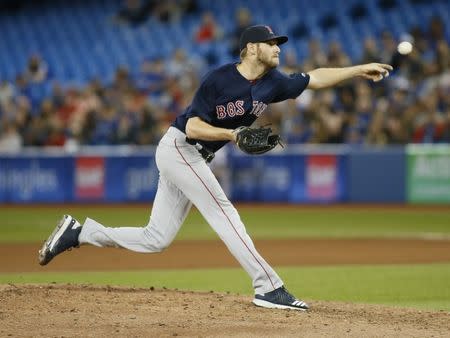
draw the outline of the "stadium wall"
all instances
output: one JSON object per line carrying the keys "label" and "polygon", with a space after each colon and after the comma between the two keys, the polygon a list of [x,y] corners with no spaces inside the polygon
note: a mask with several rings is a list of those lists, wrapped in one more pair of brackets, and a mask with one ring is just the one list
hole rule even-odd
{"label": "stadium wall", "polygon": [[[446,145],[369,148],[356,148],[345,146],[291,146],[287,149],[262,156],[248,156],[233,149],[227,155],[227,165],[231,174],[230,195],[233,201],[304,203],[340,203],[345,202],[360,203],[450,203],[450,146]],[[158,174],[154,159],[154,148],[87,148],[75,154],[65,154],[58,151],[48,152],[29,150],[20,155],[0,155],[0,203],[108,202],[151,202],[156,194]]]}

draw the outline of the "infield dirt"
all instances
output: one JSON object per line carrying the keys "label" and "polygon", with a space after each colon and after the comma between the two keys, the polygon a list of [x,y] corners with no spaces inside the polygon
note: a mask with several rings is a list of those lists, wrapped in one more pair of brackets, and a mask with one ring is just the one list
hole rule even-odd
{"label": "infield dirt", "polygon": [[[307,312],[262,309],[252,305],[250,296],[209,292],[191,292],[151,288],[141,289],[71,285],[10,285],[0,285],[0,337],[219,337],[450,337],[450,312],[430,311],[373,305],[305,300],[311,303],[312,309]],[[84,247],[57,257],[50,265],[41,268],[37,263],[37,254],[40,244],[0,244],[0,272],[104,270],[117,270],[165,268],[233,267],[238,266],[221,241],[176,241],[165,253],[154,255],[137,254],[125,250]],[[275,265],[306,265],[368,263],[373,264],[450,262],[449,240],[388,239],[376,239],[334,240],[318,239],[314,240],[257,240],[256,246],[269,262]],[[285,250],[291,246],[302,248],[300,255],[298,250]]]}
{"label": "infield dirt", "polygon": [[[96,271],[150,269],[216,268],[239,267],[239,265],[220,240],[184,240],[174,242],[166,251],[156,254],[141,254],[122,249],[108,248],[98,248],[90,246],[85,246],[63,254],[54,259],[50,264],[44,267],[39,266],[37,262],[37,254],[42,244],[38,243],[12,244],[0,243],[0,273],[11,272],[77,271]],[[275,266],[329,265],[340,264],[409,264],[450,262],[450,239],[434,240],[406,239],[308,239],[304,240],[294,239],[292,240],[256,240],[255,244],[258,250],[269,263]]]}
{"label": "infield dirt", "polygon": [[251,305],[251,297],[231,294],[188,292],[173,290],[140,289],[63,285],[5,285],[0,287],[0,337],[172,337],[176,336],[185,337],[448,337],[450,333],[450,314],[446,312],[438,312],[370,305],[317,301],[309,312],[261,309]]}

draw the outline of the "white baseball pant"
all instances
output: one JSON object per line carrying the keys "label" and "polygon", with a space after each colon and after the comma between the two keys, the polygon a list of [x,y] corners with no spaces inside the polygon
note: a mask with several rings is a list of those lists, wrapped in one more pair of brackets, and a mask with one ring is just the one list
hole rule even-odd
{"label": "white baseball pant", "polygon": [[226,245],[229,250],[247,272],[252,279],[255,292],[259,294],[269,292],[283,285],[282,280],[257,251],[243,224],[237,211],[226,196],[216,178],[195,147],[185,141],[186,135],[174,127],[170,127],[159,143],[156,152],[156,163],[159,170],[159,182],[148,225],[144,227],[122,227],[116,228],[106,227],[92,219],[87,218],[84,224],[79,238],[80,244],[89,244],[101,247],[122,247],[136,252],[151,253],[159,252],[168,247],[175,237],[186,217],[193,203]]}

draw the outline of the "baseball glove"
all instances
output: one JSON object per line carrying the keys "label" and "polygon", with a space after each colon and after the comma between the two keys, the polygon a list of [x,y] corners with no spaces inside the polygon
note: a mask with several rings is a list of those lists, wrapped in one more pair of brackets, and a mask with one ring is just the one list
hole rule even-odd
{"label": "baseball glove", "polygon": [[268,127],[264,127],[254,128],[242,126],[234,130],[234,132],[236,135],[236,143],[239,149],[248,154],[262,154],[267,152],[273,149],[279,144],[283,147],[280,136],[272,133],[272,129]]}

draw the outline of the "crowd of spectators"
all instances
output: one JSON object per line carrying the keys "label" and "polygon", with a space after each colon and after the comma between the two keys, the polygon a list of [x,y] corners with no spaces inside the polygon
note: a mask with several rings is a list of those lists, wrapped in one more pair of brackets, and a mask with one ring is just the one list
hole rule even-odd
{"label": "crowd of spectators", "polygon": [[123,6],[113,18],[114,22],[128,24],[135,26],[139,26],[152,17],[162,22],[169,23],[179,20],[184,15],[190,13],[198,13],[198,7],[195,0],[124,0]]}
{"label": "crowd of spectators", "polygon": [[[263,115],[261,124],[271,123],[287,143],[336,143],[360,145],[365,144],[372,145],[450,142],[450,59],[449,44],[444,35],[444,23],[437,16],[431,20],[428,30],[413,28],[407,38],[413,42],[413,51],[407,55],[398,54],[397,41],[388,30],[379,37],[366,37],[361,60],[351,60],[337,40],[324,47],[318,39],[310,38],[307,59],[298,60],[294,50],[283,46],[281,69],[286,72],[307,72],[317,67],[342,67],[357,63],[374,62],[390,63],[396,68],[390,78],[376,84],[360,79],[349,81],[332,90],[306,91],[297,99],[271,105]],[[38,55],[31,55],[27,68],[17,76],[14,83],[0,79],[0,151],[16,151],[25,146],[120,145],[124,144],[151,145],[156,143],[172,121],[190,103],[205,69],[205,61],[188,55],[183,49],[176,49],[171,57],[143,60],[138,73],[130,73],[126,67],[119,67],[110,83],[96,77],[84,87],[68,86],[51,77],[51,67]],[[251,14],[244,7],[236,12],[236,30],[227,35],[215,21],[212,13],[205,13],[196,33],[192,38],[193,43],[203,44],[215,41],[229,45],[230,54],[236,55],[236,40],[243,28],[252,23]],[[119,20],[131,19],[122,12]],[[136,23],[143,19],[135,13]],[[136,5],[134,1],[129,1],[130,8]]]}
{"label": "crowd of spectators", "polygon": [[[367,37],[361,59],[356,63],[379,62],[392,64],[395,69],[390,78],[378,83],[372,83],[362,79],[351,80],[334,89],[317,91],[306,91],[295,101],[291,100],[272,106],[266,116],[268,120],[277,121],[281,131],[288,143],[339,143],[359,145],[364,144],[374,145],[420,143],[450,143],[450,56],[449,43],[445,39],[443,22],[436,17],[431,20],[428,32],[413,27],[410,35],[403,37],[413,42],[414,47],[411,53],[402,56],[397,50],[398,42],[389,31],[383,32],[378,46],[376,37]],[[320,41],[311,39],[309,43],[309,56],[302,62],[297,62],[293,53],[285,52],[284,68],[286,72],[299,71],[306,72],[317,67],[339,67],[351,65],[350,58],[344,53],[338,41],[331,43],[327,49],[320,45]]]}

